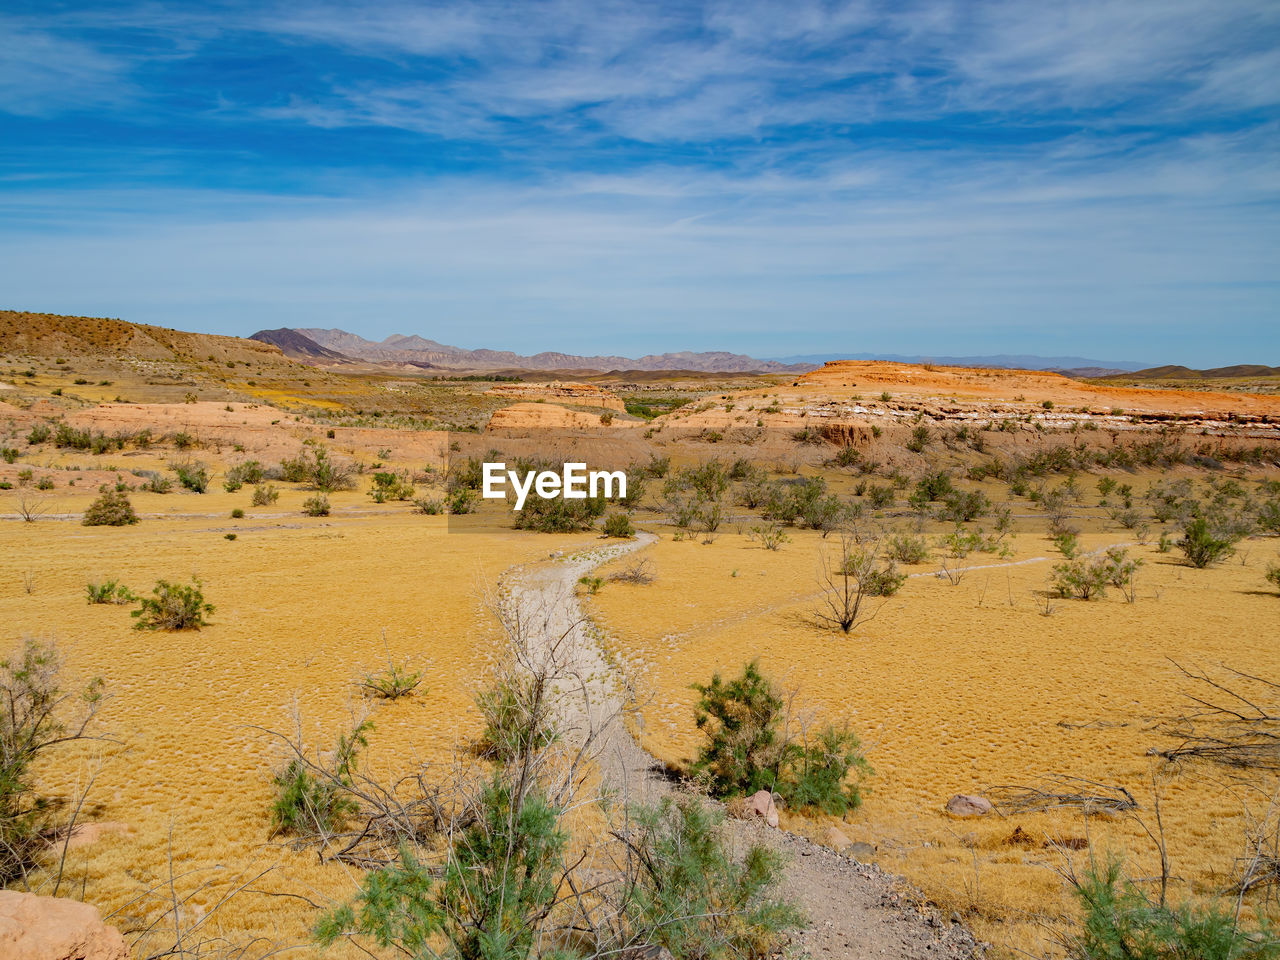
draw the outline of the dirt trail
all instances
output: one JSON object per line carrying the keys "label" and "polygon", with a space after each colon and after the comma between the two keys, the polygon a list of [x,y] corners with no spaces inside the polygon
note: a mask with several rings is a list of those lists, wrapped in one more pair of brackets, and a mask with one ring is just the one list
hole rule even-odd
{"label": "dirt trail", "polygon": [[[795,939],[793,953],[799,958],[966,958],[981,955],[982,948],[956,918],[946,919],[927,907],[919,907],[904,891],[902,882],[871,864],[862,864],[799,836],[751,822],[727,820],[737,847],[761,841],[783,852],[788,859],[784,892],[803,906],[810,923]],[[530,641],[550,645],[567,634],[578,680],[559,692],[558,707],[571,736],[602,729],[601,767],[608,787],[632,801],[652,801],[676,789],[657,760],[645,752],[620,722],[613,722],[626,695],[624,680],[608,661],[595,626],[586,618],[573,590],[580,577],[606,562],[645,547],[657,538],[643,532],[635,540],[587,549],[549,562],[510,570],[504,579],[507,601],[526,625],[538,625]]]}

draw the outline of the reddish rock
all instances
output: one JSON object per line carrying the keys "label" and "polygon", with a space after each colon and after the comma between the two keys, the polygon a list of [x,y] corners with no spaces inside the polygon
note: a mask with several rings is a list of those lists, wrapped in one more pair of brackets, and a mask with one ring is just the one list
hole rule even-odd
{"label": "reddish rock", "polygon": [[0,956],[7,960],[128,960],[128,947],[119,931],[103,923],[97,909],[91,905],[64,898],[45,897],[14,891],[0,891]]}
{"label": "reddish rock", "polygon": [[767,790],[761,790],[747,799],[745,813],[746,819],[762,819],[770,827],[776,828],[779,824],[778,812],[771,792]]}

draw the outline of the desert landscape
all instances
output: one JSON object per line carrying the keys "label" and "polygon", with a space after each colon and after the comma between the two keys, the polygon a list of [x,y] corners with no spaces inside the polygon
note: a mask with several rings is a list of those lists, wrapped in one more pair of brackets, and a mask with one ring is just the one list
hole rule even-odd
{"label": "desert landscape", "polygon": [[[845,360],[787,370],[533,370],[411,367],[400,356],[378,359],[89,318],[6,312],[0,315],[0,594],[6,706],[46,717],[34,752],[18,751],[19,721],[4,727],[13,787],[3,812],[9,889],[93,905],[132,958],[395,955],[344,903],[373,903],[371,881],[415,851],[424,864],[462,863],[484,786],[524,769],[544,785],[564,838],[546,908],[519,922],[562,951],[668,949],[673,956],[1079,956],[1083,887],[1114,863],[1118,884],[1250,931],[1274,918],[1280,601],[1280,400],[1268,392],[1141,386],[1041,372]],[[697,799],[725,812],[726,878],[743,856],[778,857],[775,879],[740,903],[719,886],[702,891],[727,926],[634,912],[610,898],[640,841],[629,807]],[[572,459],[627,473],[626,497],[520,512],[478,497],[480,461],[554,465]],[[502,746],[519,717],[547,728]],[[446,925],[428,930],[422,951],[453,936]],[[806,919],[791,921],[767,888]]]}

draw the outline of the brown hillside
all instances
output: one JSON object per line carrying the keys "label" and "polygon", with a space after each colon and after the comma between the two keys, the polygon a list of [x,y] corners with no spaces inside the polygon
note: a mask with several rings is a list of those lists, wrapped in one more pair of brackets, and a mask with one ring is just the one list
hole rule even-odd
{"label": "brown hillside", "polygon": [[0,312],[0,354],[33,356],[118,357],[165,361],[200,360],[291,363],[277,346],[243,338],[184,332],[156,326],[136,324],[112,318],[79,317],[5,310]]}

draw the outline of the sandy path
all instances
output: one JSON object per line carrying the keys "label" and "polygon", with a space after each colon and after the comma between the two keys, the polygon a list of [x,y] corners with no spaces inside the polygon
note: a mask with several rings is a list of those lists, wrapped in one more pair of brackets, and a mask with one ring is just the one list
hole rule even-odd
{"label": "sandy path", "polygon": [[[785,893],[803,906],[810,925],[795,938],[794,953],[799,958],[968,958],[982,953],[971,934],[954,918],[947,920],[930,909],[917,907],[903,892],[901,882],[872,864],[863,864],[793,834],[766,828],[762,824],[728,819],[727,824],[738,847],[760,841],[782,851],[789,859],[784,884]],[[557,705],[571,737],[597,732],[601,746],[601,765],[607,786],[633,801],[652,801],[677,788],[663,775],[661,765],[643,750],[616,717],[626,695],[624,681],[608,660],[593,624],[586,618],[573,590],[579,578],[602,564],[645,547],[657,538],[643,532],[635,540],[591,548],[550,562],[510,570],[503,580],[509,611],[535,627],[530,642],[550,645],[567,634],[573,654],[574,683],[563,685]]]}

